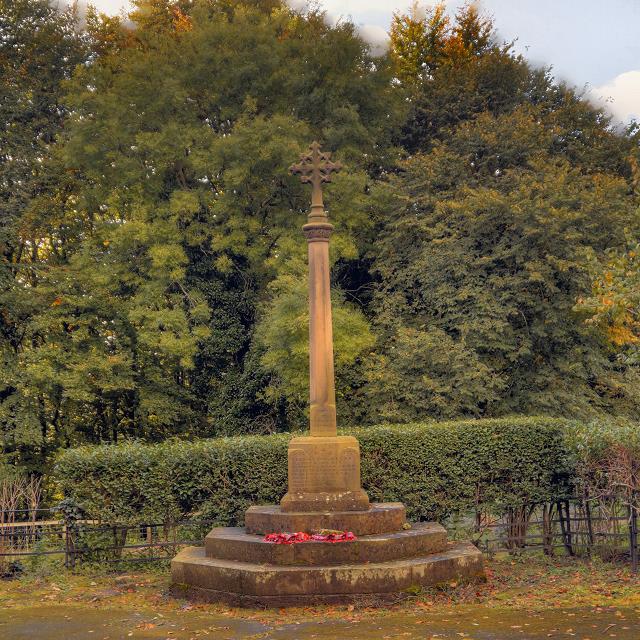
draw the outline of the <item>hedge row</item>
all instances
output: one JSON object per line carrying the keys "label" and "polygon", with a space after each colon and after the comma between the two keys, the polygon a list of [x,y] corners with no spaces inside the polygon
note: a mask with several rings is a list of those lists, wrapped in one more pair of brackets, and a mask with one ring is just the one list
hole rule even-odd
{"label": "hedge row", "polygon": [[[362,452],[362,479],[372,501],[401,501],[407,504],[409,519],[442,519],[478,507],[498,512],[527,503],[553,501],[571,491],[573,469],[566,435],[572,424],[565,420],[542,418],[511,418],[503,419],[400,425],[386,425],[351,431],[359,439]],[[277,503],[286,491],[287,447],[290,435],[274,435],[212,439],[190,442],[173,440],[158,444],[131,443],[77,448],[65,451],[59,456],[55,469],[55,477],[63,494],[83,507],[89,517],[108,523],[168,523],[196,515],[211,519],[220,525],[242,525],[245,508],[252,504]]]}

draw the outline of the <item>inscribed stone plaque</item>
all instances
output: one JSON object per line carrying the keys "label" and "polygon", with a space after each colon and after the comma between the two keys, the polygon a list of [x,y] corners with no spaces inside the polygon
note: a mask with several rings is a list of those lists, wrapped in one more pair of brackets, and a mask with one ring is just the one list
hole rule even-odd
{"label": "inscribed stone plaque", "polygon": [[287,512],[302,512],[367,510],[369,506],[369,499],[360,484],[359,446],[354,436],[333,436],[329,437],[303,436],[292,438],[289,445],[289,491],[283,498],[281,502],[282,509]]}
{"label": "inscribed stone plaque", "polygon": [[314,492],[328,491],[340,488],[340,476],[338,466],[337,448],[334,444],[315,446],[314,448],[312,461],[308,468],[307,485],[309,491]]}
{"label": "inscribed stone plaque", "polygon": [[345,486],[349,490],[356,490],[360,488],[359,455],[357,448],[349,447],[341,451],[341,458],[340,465],[342,469]]}
{"label": "inscribed stone plaque", "polygon": [[290,449],[288,453],[288,468],[289,490],[293,492],[304,492],[306,485],[307,473],[308,469],[306,452],[301,449]]}

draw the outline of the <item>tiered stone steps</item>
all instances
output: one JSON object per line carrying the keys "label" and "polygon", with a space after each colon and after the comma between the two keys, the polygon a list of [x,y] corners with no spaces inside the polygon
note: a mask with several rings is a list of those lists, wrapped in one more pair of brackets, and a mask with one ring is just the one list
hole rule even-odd
{"label": "tiered stone steps", "polygon": [[269,533],[282,532],[312,531],[326,529],[330,530],[351,531],[357,536],[369,535],[397,531],[401,530],[406,521],[406,509],[403,503],[396,502],[391,503],[374,503],[365,511],[294,512],[284,511],[280,506],[270,505],[249,507],[245,513],[245,526],[247,533],[265,535]]}
{"label": "tiered stone steps", "polygon": [[375,562],[384,562],[441,552],[446,548],[447,536],[445,529],[437,523],[418,523],[408,530],[392,533],[363,536],[349,542],[332,543],[311,541],[303,543],[284,545],[265,542],[263,537],[250,534],[239,528],[221,528],[212,530],[205,539],[205,553],[207,557],[227,560],[240,559],[246,562],[258,564],[322,566],[328,565]]}
{"label": "tiered stone steps", "polygon": [[[470,543],[449,543],[444,527],[436,523],[418,523],[405,530],[397,520],[400,516],[404,524],[404,506],[398,503],[372,506],[367,512],[348,512],[324,514],[295,514],[282,512],[278,507],[252,507],[247,513],[247,528],[216,528],[207,535],[204,547],[189,547],[180,552],[172,561],[172,577],[179,590],[181,585],[192,596],[209,601],[221,601],[240,606],[280,606],[351,602],[361,600],[388,601],[413,589],[455,580],[473,580],[483,578],[482,554]],[[265,533],[312,529],[334,529],[354,531],[358,537],[352,542],[329,543],[313,541],[289,545],[279,545],[263,541]],[[304,521],[308,525],[304,528],[289,525]]]}

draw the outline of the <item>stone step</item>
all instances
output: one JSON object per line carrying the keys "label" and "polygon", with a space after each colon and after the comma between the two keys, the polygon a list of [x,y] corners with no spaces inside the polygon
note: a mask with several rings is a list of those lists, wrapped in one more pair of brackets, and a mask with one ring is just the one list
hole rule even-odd
{"label": "stone step", "polygon": [[228,560],[241,559],[246,562],[260,564],[287,565],[311,565],[315,566],[372,562],[381,562],[426,555],[442,551],[447,547],[447,531],[437,523],[415,523],[411,529],[390,533],[361,536],[354,541],[337,543],[317,542],[313,541],[289,545],[264,542],[264,536],[247,534],[244,528],[221,527],[213,529],[205,538],[205,552],[208,557]]}
{"label": "stone step", "polygon": [[353,532],[356,536],[360,536],[394,532],[401,530],[403,525],[406,521],[406,509],[402,503],[373,503],[367,511],[299,512],[283,512],[280,506],[272,505],[255,506],[249,507],[245,513],[245,527],[248,534],[265,535],[269,533],[282,532],[313,531],[327,529]]}
{"label": "stone step", "polygon": [[210,558],[205,555],[204,547],[188,547],[181,551],[171,562],[172,579],[177,591],[181,590],[193,597],[213,602],[220,601],[239,606],[289,606],[298,604],[343,603],[379,595],[383,599],[390,594],[406,594],[407,590],[458,580],[480,580],[484,577],[482,553],[470,543],[458,542],[449,544],[443,552],[413,558],[375,563],[347,564],[332,566],[277,566]]}

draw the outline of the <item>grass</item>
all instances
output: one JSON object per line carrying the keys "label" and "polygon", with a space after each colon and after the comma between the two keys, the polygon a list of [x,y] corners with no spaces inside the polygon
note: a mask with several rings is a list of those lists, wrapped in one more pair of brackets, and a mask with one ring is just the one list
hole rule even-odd
{"label": "grass", "polygon": [[[518,558],[504,558],[487,561],[487,583],[474,585],[450,583],[435,589],[427,589],[412,596],[406,601],[385,610],[376,609],[377,615],[392,610],[408,611],[429,609],[434,612],[449,610],[454,604],[458,609],[479,606],[516,610],[533,608],[539,610],[569,607],[619,607],[640,608],[640,578],[632,575],[626,566],[602,562],[528,555]],[[94,567],[73,573],[62,570],[46,575],[29,575],[0,583],[0,609],[34,607],[44,604],[91,603],[98,607],[150,607],[169,612],[185,608],[185,602],[174,598],[169,594],[169,571],[166,563],[158,563],[153,567],[122,573]],[[289,612],[286,617],[304,617],[320,611],[324,616],[329,610],[337,617],[354,613],[354,607],[337,607],[300,608]],[[281,613],[270,611],[242,612],[242,618],[254,615],[262,619],[276,619]],[[192,605],[196,609],[232,612],[228,607],[219,605]]]}

